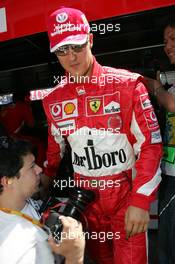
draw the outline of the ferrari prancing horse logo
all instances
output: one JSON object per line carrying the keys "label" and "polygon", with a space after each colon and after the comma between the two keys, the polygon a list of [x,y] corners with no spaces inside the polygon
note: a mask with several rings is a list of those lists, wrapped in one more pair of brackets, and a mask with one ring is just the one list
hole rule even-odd
{"label": "ferrari prancing horse logo", "polygon": [[90,109],[95,113],[98,111],[101,105],[101,100],[93,99],[89,101]]}

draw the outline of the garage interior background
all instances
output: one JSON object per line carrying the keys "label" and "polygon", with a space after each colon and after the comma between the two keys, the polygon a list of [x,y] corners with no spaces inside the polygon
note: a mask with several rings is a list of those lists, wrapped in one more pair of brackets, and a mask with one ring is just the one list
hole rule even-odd
{"label": "garage interior background", "polygon": [[[99,31],[94,33],[94,43],[93,52],[99,62],[105,65],[132,70],[152,76],[154,76],[156,70],[166,71],[172,69],[163,51],[163,38],[162,34],[164,21],[167,16],[175,14],[175,6],[166,7],[137,13],[129,15],[125,15],[104,20],[92,21],[91,24],[96,23],[99,30],[101,24],[120,24],[121,31],[117,32],[106,32],[103,35],[103,26]],[[57,60],[55,55],[51,54],[49,50],[49,44],[47,34],[46,32],[6,41],[0,42],[0,94],[12,92],[16,91],[21,92],[25,90],[33,90],[55,86],[54,80],[55,80],[54,76],[58,76],[64,74]]]}

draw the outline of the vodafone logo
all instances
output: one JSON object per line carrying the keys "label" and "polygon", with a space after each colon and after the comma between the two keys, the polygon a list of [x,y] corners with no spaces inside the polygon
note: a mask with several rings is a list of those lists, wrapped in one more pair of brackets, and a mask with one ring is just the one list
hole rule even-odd
{"label": "vodafone logo", "polygon": [[50,111],[52,116],[55,120],[63,118],[62,117],[62,109],[61,104],[57,103],[50,105]]}
{"label": "vodafone logo", "polygon": [[150,115],[151,120],[155,122],[156,120],[157,122],[157,118],[153,110],[152,112],[151,110]]}
{"label": "vodafone logo", "polygon": [[151,130],[155,128],[158,128],[158,123],[157,118],[155,114],[154,110],[150,109],[149,111],[145,111],[144,113],[144,117],[147,123],[148,128]]}
{"label": "vodafone logo", "polygon": [[52,112],[53,116],[58,116],[61,112],[61,107],[58,105],[56,105],[52,107]]}

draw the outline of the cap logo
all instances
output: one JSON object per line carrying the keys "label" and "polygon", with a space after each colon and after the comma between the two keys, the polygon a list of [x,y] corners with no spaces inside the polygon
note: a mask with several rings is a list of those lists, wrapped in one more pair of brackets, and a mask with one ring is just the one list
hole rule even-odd
{"label": "cap logo", "polygon": [[68,14],[64,12],[63,12],[59,14],[57,14],[56,19],[57,22],[61,23],[65,22],[68,18]]}

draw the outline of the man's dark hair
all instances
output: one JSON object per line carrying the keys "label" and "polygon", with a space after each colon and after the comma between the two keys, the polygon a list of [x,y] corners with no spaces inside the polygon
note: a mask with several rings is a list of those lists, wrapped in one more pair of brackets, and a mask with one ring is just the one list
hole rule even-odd
{"label": "man's dark hair", "polygon": [[165,20],[164,25],[164,29],[169,26],[170,27],[175,28],[175,15],[173,16],[168,16]]}
{"label": "man's dark hair", "polygon": [[[32,148],[31,144],[27,141],[20,140],[16,140],[9,138],[5,136],[1,136],[0,139],[0,181],[3,176],[10,178],[16,177],[19,178],[20,176],[19,172],[20,170],[23,166],[23,157],[24,157],[28,154],[32,153]],[[3,190],[3,187],[0,183],[0,194]]]}

